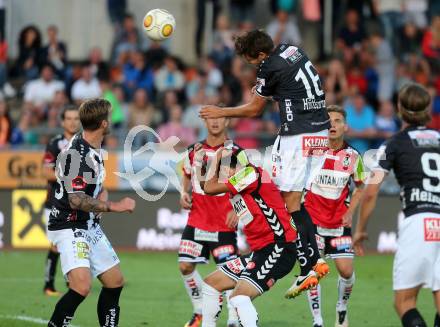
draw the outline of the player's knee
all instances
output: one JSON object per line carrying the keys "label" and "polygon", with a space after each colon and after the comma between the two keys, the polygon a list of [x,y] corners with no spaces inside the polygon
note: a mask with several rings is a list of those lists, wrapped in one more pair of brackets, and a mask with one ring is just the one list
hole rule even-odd
{"label": "player's knee", "polygon": [[341,269],[340,268],[339,274],[341,278],[346,279],[350,279],[354,278],[354,274],[353,267],[350,267],[348,266]]}
{"label": "player's knee", "polygon": [[125,283],[125,282],[124,278],[122,274],[119,275],[119,276],[115,278],[112,284],[112,288],[116,288],[123,287]]}
{"label": "player's knee", "polygon": [[192,273],[195,269],[195,265],[191,263],[181,262],[179,264],[179,269],[182,275],[188,275]]}

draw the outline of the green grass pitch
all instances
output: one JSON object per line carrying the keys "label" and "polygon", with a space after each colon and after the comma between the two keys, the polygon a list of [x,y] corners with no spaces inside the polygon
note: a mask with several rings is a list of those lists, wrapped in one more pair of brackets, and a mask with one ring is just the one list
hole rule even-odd
{"label": "green grass pitch", "polygon": [[[191,306],[177,269],[176,254],[170,253],[120,253],[121,262],[126,281],[126,286],[122,294],[120,327],[146,326],[153,327],[181,327],[191,315]],[[45,252],[12,252],[0,252],[0,327],[43,326],[43,321],[49,318],[57,299],[45,297],[42,293]],[[356,282],[349,305],[349,314],[350,326],[356,327],[367,326],[383,327],[400,325],[393,308],[391,282],[392,256],[384,255],[371,255],[355,259]],[[267,293],[255,301],[260,318],[260,327],[312,326],[311,318],[306,297],[302,296],[294,300],[285,300],[282,295],[294,277],[297,267],[291,274],[279,282]],[[323,313],[326,326],[334,326],[335,313],[337,272],[332,264],[331,274],[322,281],[323,293]],[[77,310],[73,324],[80,327],[97,326],[96,303],[100,288],[96,281],[91,294]],[[430,292],[424,289],[419,298],[419,307],[430,327],[434,317],[434,309]],[[203,276],[216,268],[211,264],[198,267]],[[60,274],[55,282],[60,290],[66,290]],[[225,309],[217,326],[226,326],[226,310]],[[36,322],[22,320],[30,318]]]}

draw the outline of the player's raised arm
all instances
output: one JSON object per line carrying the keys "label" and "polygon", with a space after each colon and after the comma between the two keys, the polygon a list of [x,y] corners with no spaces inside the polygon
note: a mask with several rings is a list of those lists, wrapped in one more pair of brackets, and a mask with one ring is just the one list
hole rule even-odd
{"label": "player's raised arm", "polygon": [[[206,194],[211,195],[215,195],[223,193],[228,192],[228,188],[225,183],[221,183],[219,180],[220,168],[220,164],[223,150],[219,149],[214,160],[209,167],[205,177],[205,182],[201,182],[201,186]],[[201,166],[199,169],[201,173]],[[198,180],[203,180],[202,178]]]}
{"label": "player's raised arm", "polygon": [[254,93],[252,100],[248,103],[240,106],[223,108],[217,106],[211,105],[203,106],[200,112],[200,117],[204,119],[212,118],[231,117],[256,117],[261,115],[264,109],[267,99]]}

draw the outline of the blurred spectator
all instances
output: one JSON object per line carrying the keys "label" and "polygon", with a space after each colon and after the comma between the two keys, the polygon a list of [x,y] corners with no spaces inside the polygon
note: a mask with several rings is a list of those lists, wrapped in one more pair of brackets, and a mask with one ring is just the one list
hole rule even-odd
{"label": "blurred spectator", "polygon": [[358,11],[351,9],[353,10],[348,10],[345,16],[345,20],[344,24],[339,31],[337,39],[337,47],[344,51],[348,48],[352,50],[360,50],[363,42],[366,38],[366,34],[364,28],[358,15]]}
{"label": "blurred spectator", "polygon": [[404,0],[404,6],[405,12],[404,16],[406,20],[410,20],[414,22],[418,29],[423,29],[426,27],[428,22],[427,19],[428,4],[428,0]]}
{"label": "blurred spectator", "polygon": [[260,118],[240,118],[238,119],[233,119],[231,122],[231,128],[235,131],[234,142],[243,148],[248,149],[254,149],[259,148],[260,144],[260,140],[254,136],[263,131],[264,123]]}
{"label": "blurred spectator", "polygon": [[185,110],[183,115],[182,122],[183,126],[194,129],[197,135],[198,140],[205,139],[207,135],[207,131],[205,127],[204,120],[199,117],[199,112],[202,105],[211,104],[219,104],[219,98],[217,93],[207,94],[202,88],[198,93],[191,97],[189,105]]}
{"label": "blurred spectator", "polygon": [[160,126],[158,130],[159,135],[163,141],[167,140],[169,137],[174,136],[178,137],[180,141],[179,140],[178,146],[182,147],[186,147],[196,142],[196,137],[193,128],[184,127],[182,124],[182,109],[180,105],[175,105],[170,108],[170,121]]}
{"label": "blurred spectator", "polygon": [[159,102],[159,106],[163,119],[163,121],[168,121],[170,116],[170,111],[172,107],[179,104],[177,92],[170,90],[165,92]]}
{"label": "blurred spectator", "polygon": [[145,58],[147,66],[152,69],[155,70],[161,67],[162,66],[165,59],[168,55],[167,49],[163,46],[163,42],[155,41],[151,41],[149,47],[145,54]]}
{"label": "blurred spectator", "polygon": [[85,100],[93,98],[101,97],[102,91],[98,79],[93,76],[91,69],[89,65],[83,65],[81,78],[73,84],[72,89],[71,95],[72,99],[75,103],[79,104]]}
{"label": "blurred spectator", "polygon": [[39,29],[35,26],[31,25],[24,28],[20,33],[19,39],[18,43],[19,49],[18,57],[15,63],[13,70],[14,75],[26,78],[26,80],[34,79],[38,77],[38,73],[40,61],[41,41],[41,35]]}
{"label": "blurred spectator", "polygon": [[218,67],[217,66],[215,60],[211,57],[206,57],[202,62],[202,68],[206,71],[207,75],[207,84],[212,87],[215,88],[219,88],[223,83],[223,77],[222,73]]}
{"label": "blurred spectator", "polygon": [[292,16],[289,20],[289,12],[281,9],[277,11],[277,12],[275,17],[270,24],[266,28],[267,33],[271,36],[273,40],[275,45],[282,43],[292,44],[297,46],[301,45],[301,39],[300,32],[295,19]]}
{"label": "blurred spectator", "polygon": [[218,0],[197,0],[196,5],[196,27],[195,44],[195,48],[197,57],[201,57],[203,53],[202,52],[203,39],[205,26],[206,9],[207,9],[208,2],[212,2],[212,13],[213,15],[212,20],[213,24],[207,32],[207,33],[211,33],[215,23],[217,21],[217,17],[220,12],[221,8],[220,1]]}
{"label": "blurred spectator", "polygon": [[379,110],[375,118],[375,128],[377,132],[378,139],[373,143],[373,148],[378,148],[386,139],[391,137],[395,133],[399,130],[399,126],[397,118],[395,114],[394,104],[390,101],[383,101],[380,106]]}
{"label": "blurred spectator", "polygon": [[41,59],[43,62],[50,63],[54,68],[58,78],[63,79],[65,74],[66,65],[67,59],[67,50],[66,46],[63,42],[58,40],[58,28],[54,25],[50,25],[47,29],[48,44],[42,48],[41,55]]}
{"label": "blurred spectator", "polygon": [[373,1],[375,11],[379,18],[380,19],[385,37],[389,42],[392,42],[396,32],[400,27],[402,23],[402,12],[404,4],[404,0],[375,0]]}
{"label": "blurred spectator", "polygon": [[265,127],[264,127],[266,131],[267,132],[272,135],[277,135],[280,125],[280,116],[279,112],[278,105],[276,102],[272,102],[269,108],[270,109],[265,111],[263,115],[263,119]]}
{"label": "blurred spectator", "polygon": [[372,46],[374,50],[375,69],[378,75],[379,81],[378,89],[377,98],[381,101],[391,100],[393,95],[394,90],[395,76],[395,61],[390,44],[387,40],[382,37],[381,33],[375,31],[370,37],[370,41]]}
{"label": "blurred spectator", "polygon": [[53,99],[49,104],[47,108],[47,117],[46,126],[50,128],[56,128],[60,126],[60,122],[59,119],[61,113],[64,108],[68,103],[69,102],[65,92],[63,91],[57,91],[55,94]]}
{"label": "blurred spectator", "polygon": [[421,53],[420,45],[424,34],[420,31],[412,20],[407,20],[406,22],[400,30],[398,39],[399,43],[399,47],[396,53],[401,59],[405,59],[411,54],[417,54]]}
{"label": "blurred spectator", "polygon": [[440,73],[440,16],[435,16],[432,20],[430,27],[425,32],[423,37],[422,46],[422,50],[423,54],[427,59],[431,67],[436,74]]}
{"label": "blurred spectator", "polygon": [[122,24],[124,19],[124,15],[126,12],[126,6],[127,8],[126,0],[107,0],[107,8],[109,16],[111,23],[115,25],[116,29],[120,28]]}
{"label": "blurred spectator", "polygon": [[18,125],[14,128],[13,128],[10,139],[10,144],[14,146],[24,144],[28,144],[33,145],[38,144],[38,135],[31,129],[32,125],[34,125],[32,112],[27,110],[22,112]]}
{"label": "blurred spectator", "polygon": [[127,99],[131,99],[136,89],[140,88],[144,88],[148,93],[149,97],[152,98],[153,96],[154,78],[152,69],[146,66],[144,57],[142,53],[138,51],[131,53],[130,58],[130,62],[124,66],[123,70],[123,74],[124,78],[123,83],[127,98]]}
{"label": "blurred spectator", "polygon": [[230,10],[231,18],[234,24],[239,24],[244,21],[254,21],[255,15],[254,10],[255,12],[255,0],[230,0]]}
{"label": "blurred spectator", "polygon": [[9,109],[7,103],[3,100],[1,100],[0,103],[0,149],[7,147],[9,143],[11,135],[12,127],[12,122],[9,113]]}
{"label": "blurred spectator", "polygon": [[203,70],[199,70],[194,78],[187,84],[185,92],[187,98],[191,100],[194,97],[201,93],[208,96],[212,96],[217,94],[217,86],[211,85],[208,80],[208,74]]}
{"label": "blurred spectator", "polygon": [[329,103],[342,103],[343,99],[348,93],[348,85],[345,70],[343,65],[340,60],[334,59],[329,63],[328,72],[324,83],[326,94],[326,98]]}
{"label": "blurred spectator", "polygon": [[102,51],[99,47],[94,47],[89,51],[88,61],[89,67],[90,65],[91,72],[93,76],[100,80],[104,78],[108,78],[109,72],[109,68],[107,63],[103,60]]}
{"label": "blurred spectator", "polygon": [[176,60],[173,57],[169,56],[164,60],[164,65],[160,68],[155,77],[154,83],[156,88],[158,92],[162,93],[168,90],[172,90],[179,91],[183,89],[185,80],[184,79],[184,75],[178,69]]}
{"label": "blurred spectator", "polygon": [[438,92],[435,87],[429,87],[428,90],[432,98],[430,105],[431,107],[431,120],[428,125],[431,128],[436,129],[440,131],[440,97],[438,94]]}
{"label": "blurred spectator", "polygon": [[54,79],[54,74],[53,69],[48,63],[41,68],[40,78],[33,80],[28,82],[25,87],[24,100],[27,104],[34,106],[42,106],[52,101],[56,92],[64,89],[64,84],[60,81]]}
{"label": "blurred spectator", "polygon": [[[368,82],[366,78],[363,73],[362,69],[357,66],[355,66],[348,70],[346,77],[348,90],[348,93],[353,94],[358,92],[364,95],[367,93],[368,89]],[[347,93],[344,94],[347,95]]]}
{"label": "blurred spectator", "polygon": [[232,58],[234,53],[234,49],[233,30],[230,28],[229,23],[227,16],[223,15],[219,15],[217,19],[216,26],[213,36],[213,45],[210,56],[213,58],[220,67],[227,63],[229,63]]}
{"label": "blurred spectator", "polygon": [[[6,97],[8,98],[13,97],[17,94],[16,93],[15,89],[8,83],[7,76],[7,72],[8,50],[8,45],[7,40],[0,36],[0,98]],[[1,15],[1,8],[0,10],[0,17]]]}
{"label": "blurred spectator", "polygon": [[349,128],[347,135],[349,139],[349,144],[362,153],[366,152],[370,147],[370,139],[375,136],[376,132],[374,128],[375,124],[375,114],[373,110],[365,101],[364,97],[359,93],[354,95],[351,99],[348,99],[345,105],[345,109],[347,113],[347,124]]}
{"label": "blurred spectator", "polygon": [[134,51],[137,51],[141,49],[141,41],[139,31],[135,20],[132,14],[125,14],[121,28],[117,30],[113,44],[112,57],[112,61],[116,62],[121,55]]}
{"label": "blurred spectator", "polygon": [[[136,126],[140,125],[144,125],[153,128],[159,123],[161,118],[160,114],[149,100],[147,92],[143,89],[137,89],[134,94],[133,101],[130,105],[128,109],[128,128],[130,129]],[[143,145],[147,142],[152,141],[153,135],[150,133],[145,134],[139,133],[135,136],[133,143],[134,147],[139,147]]]}
{"label": "blurred spectator", "polygon": [[290,13],[294,13],[296,11],[298,3],[298,0],[270,0],[270,7],[273,14],[275,14],[280,10]]}

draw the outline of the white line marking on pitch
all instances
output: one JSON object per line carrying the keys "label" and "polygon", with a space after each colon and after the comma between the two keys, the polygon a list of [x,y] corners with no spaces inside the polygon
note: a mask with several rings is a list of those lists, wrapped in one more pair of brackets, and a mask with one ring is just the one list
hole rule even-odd
{"label": "white line marking on pitch", "polygon": [[[0,319],[18,320],[23,321],[31,322],[37,324],[43,325],[47,325],[48,323],[48,321],[40,318],[33,317],[21,315],[0,315]],[[78,327],[80,326],[73,325],[69,325],[72,327]]]}

